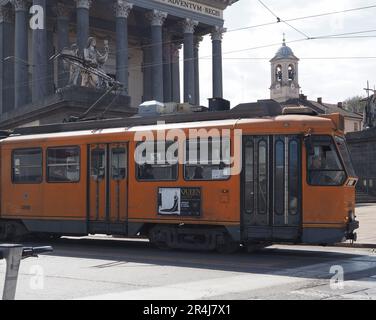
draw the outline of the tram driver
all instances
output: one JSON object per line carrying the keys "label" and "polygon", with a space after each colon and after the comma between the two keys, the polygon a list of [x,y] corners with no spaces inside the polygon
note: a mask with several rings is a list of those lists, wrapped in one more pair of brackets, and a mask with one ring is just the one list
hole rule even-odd
{"label": "tram driver", "polygon": [[331,185],[335,183],[337,181],[330,174],[334,172],[328,169],[328,164],[325,158],[322,157],[322,155],[317,155],[312,157],[309,176],[311,185]]}

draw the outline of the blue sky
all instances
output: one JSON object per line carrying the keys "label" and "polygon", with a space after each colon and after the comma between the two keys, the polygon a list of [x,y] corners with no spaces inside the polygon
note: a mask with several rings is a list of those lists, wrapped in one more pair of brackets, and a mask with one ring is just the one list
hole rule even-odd
{"label": "blue sky", "polygon": [[[283,23],[240,31],[230,31],[239,28],[277,20],[256,0],[240,0],[225,11],[225,26],[229,31],[224,37],[223,45],[224,89],[224,97],[232,102],[232,107],[242,102],[249,102],[270,97],[270,66],[269,61],[279,48],[282,41],[282,34],[286,33],[287,42],[302,39],[302,35]],[[297,57],[301,58],[299,69],[300,84],[304,93],[312,100],[322,97],[324,101],[335,103],[352,96],[365,94],[363,90],[368,79],[373,88],[376,83],[376,59],[333,60],[329,59],[321,60],[312,60],[306,58],[333,57],[365,57],[376,56],[376,32],[363,34],[374,35],[373,38],[314,40],[297,42],[289,44]],[[293,26],[311,37],[369,30],[376,29],[376,8],[291,22]],[[376,5],[376,1],[364,0],[318,0],[314,1],[300,0],[263,0],[263,2],[281,18],[285,20],[300,17],[367,6]],[[208,35],[202,43],[200,49],[200,61],[201,103],[207,106],[207,98],[211,97],[211,58],[211,41]],[[267,48],[230,53],[231,52],[271,44],[278,44]]]}

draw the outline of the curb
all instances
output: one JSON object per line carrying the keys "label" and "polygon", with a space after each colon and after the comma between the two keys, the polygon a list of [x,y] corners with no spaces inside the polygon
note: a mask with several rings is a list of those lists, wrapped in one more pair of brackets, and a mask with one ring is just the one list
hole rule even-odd
{"label": "curb", "polygon": [[335,244],[334,247],[351,248],[371,249],[376,249],[376,244],[358,243],[351,244],[349,243],[341,243],[339,244]]}

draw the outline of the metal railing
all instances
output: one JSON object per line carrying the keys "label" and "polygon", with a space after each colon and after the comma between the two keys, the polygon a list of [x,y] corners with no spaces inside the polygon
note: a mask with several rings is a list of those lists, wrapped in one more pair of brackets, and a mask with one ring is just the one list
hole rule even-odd
{"label": "metal railing", "polygon": [[3,300],[15,300],[18,277],[21,260],[32,257],[38,257],[38,255],[43,253],[52,252],[53,248],[48,246],[46,247],[25,247],[21,245],[13,244],[0,244],[0,260],[5,259],[6,261],[6,267],[5,280],[3,292]]}

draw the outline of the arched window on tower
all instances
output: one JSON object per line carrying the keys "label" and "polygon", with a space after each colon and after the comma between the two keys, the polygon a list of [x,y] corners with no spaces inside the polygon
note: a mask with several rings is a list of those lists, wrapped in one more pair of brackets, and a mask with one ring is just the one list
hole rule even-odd
{"label": "arched window on tower", "polygon": [[283,77],[282,70],[282,66],[280,65],[279,64],[276,68],[276,81],[278,82],[282,82]]}
{"label": "arched window on tower", "polygon": [[288,80],[290,81],[294,81],[295,77],[295,70],[293,65],[289,65],[288,70]]}

